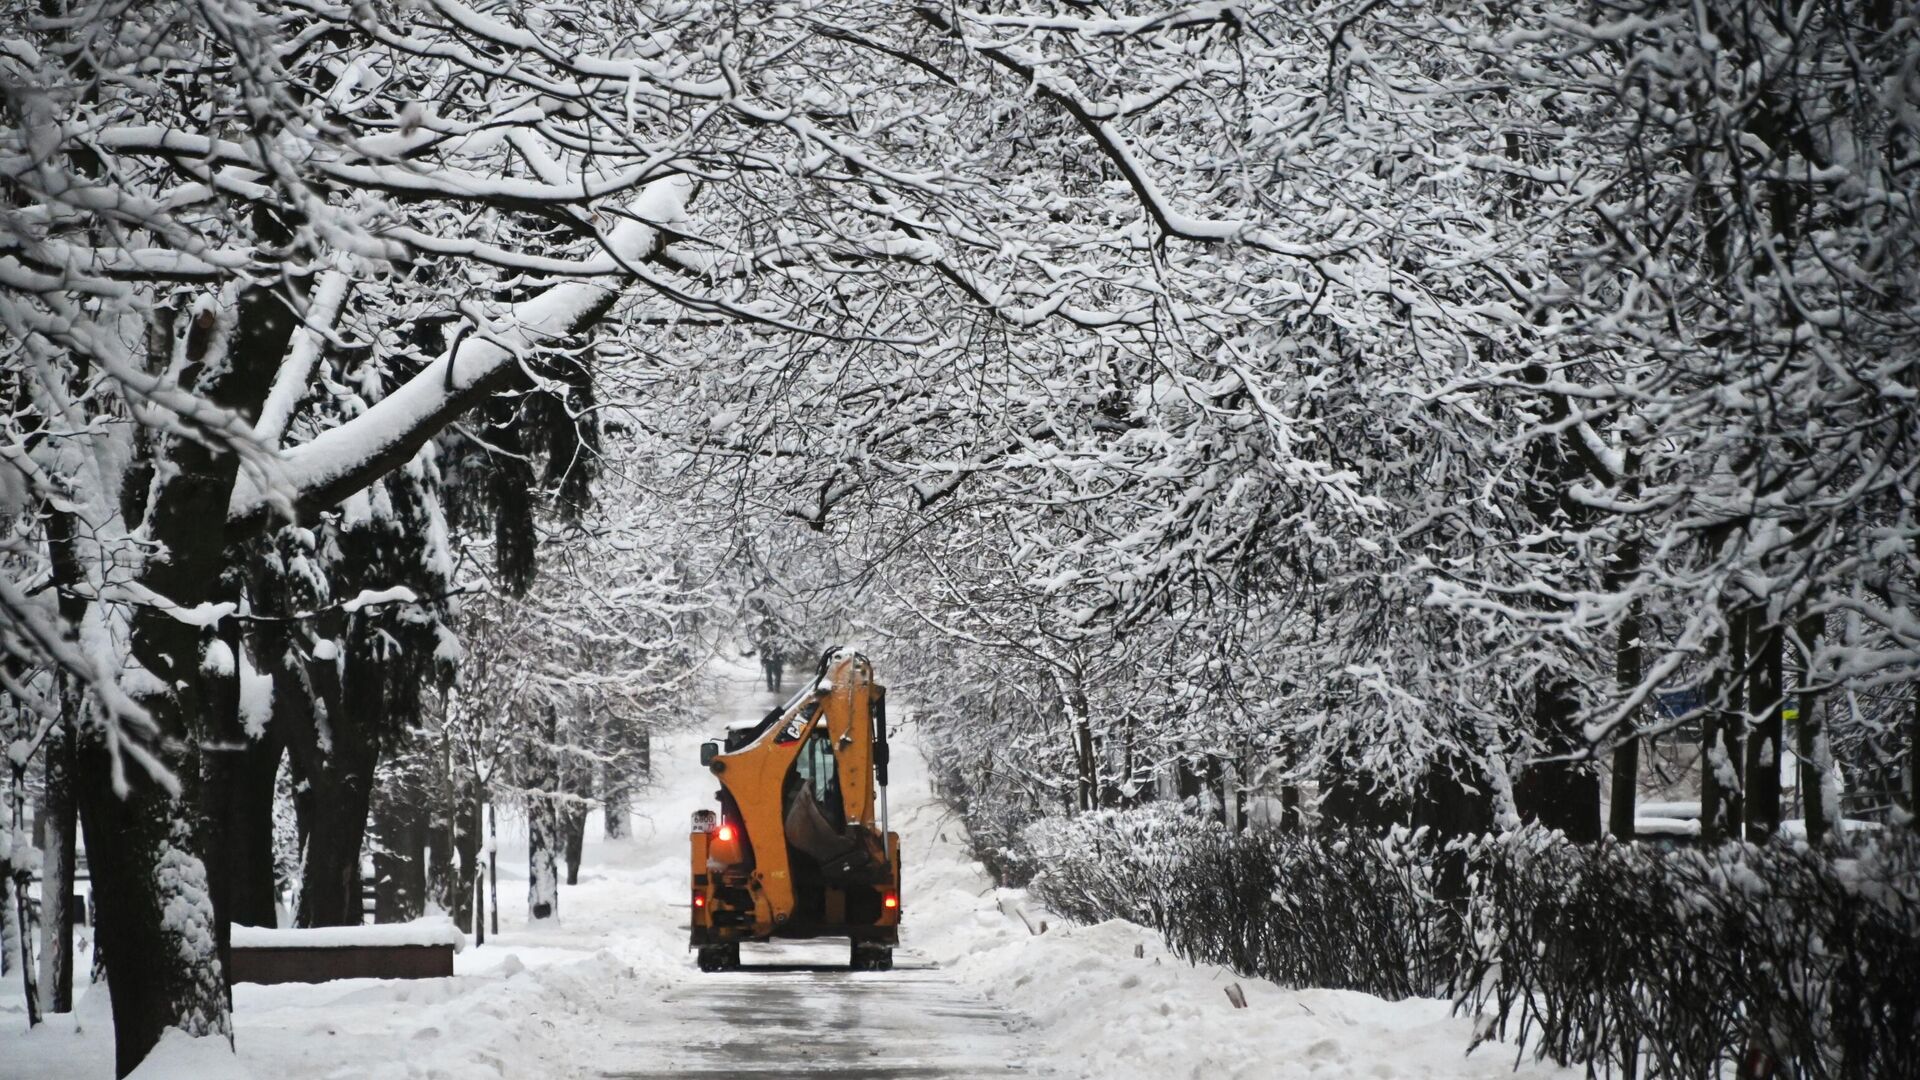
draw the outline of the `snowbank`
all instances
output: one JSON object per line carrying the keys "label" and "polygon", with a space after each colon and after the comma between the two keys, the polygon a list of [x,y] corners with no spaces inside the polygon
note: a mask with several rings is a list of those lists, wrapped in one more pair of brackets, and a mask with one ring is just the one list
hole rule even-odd
{"label": "snowbank", "polygon": [[[1276,1080],[1298,1077],[1434,1078],[1438,1080],[1574,1077],[1578,1072],[1529,1062],[1515,1072],[1513,1048],[1496,1044],[1467,1055],[1474,1028],[1470,1018],[1454,1016],[1449,1001],[1415,999],[1393,1002],[1351,991],[1289,989],[1210,965],[1191,965],[1170,954],[1157,934],[1131,922],[1116,920],[1076,927],[1033,902],[1023,890],[995,888],[967,848],[964,823],[930,795],[924,763],[916,751],[895,755],[894,790],[906,869],[904,941],[1026,1021],[1042,1045],[1058,1048],[1056,1067],[1066,1076],[1160,1080],[1176,1077]],[[1225,991],[1237,984],[1248,1006],[1236,1009]]]}
{"label": "snowbank", "polygon": [[170,1030],[163,1035],[159,1044],[130,1076],[129,1080],[257,1080],[256,1076],[242,1064],[225,1037],[191,1037],[178,1030]]}

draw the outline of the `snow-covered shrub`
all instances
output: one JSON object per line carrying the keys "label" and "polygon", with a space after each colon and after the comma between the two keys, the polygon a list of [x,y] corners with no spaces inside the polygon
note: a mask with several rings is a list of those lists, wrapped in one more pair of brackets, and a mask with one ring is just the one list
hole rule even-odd
{"label": "snow-covered shrub", "polygon": [[1512,1038],[1527,1051],[1604,1076],[1693,1078],[1772,1064],[1776,1075],[1827,1078],[1907,1075],[1920,1056],[1920,840],[1905,832],[1877,834],[1849,849],[1815,849],[1789,843],[1669,852],[1645,845],[1577,844],[1534,829],[1441,844],[1422,833],[1235,833],[1173,805],[1037,820],[1020,835],[1023,862],[1040,867],[1029,887],[1051,910],[1080,922],[1123,918],[1158,930],[1176,954],[1288,985],[1356,989],[1389,998],[1454,994],[1460,1008],[1482,1015],[1481,1038]]}
{"label": "snow-covered shrub", "polygon": [[1391,999],[1444,993],[1452,983],[1461,949],[1463,907],[1445,902],[1435,884],[1448,855],[1423,834],[1232,833],[1214,821],[1165,804],[1038,822],[1024,836],[1042,870],[1030,887],[1053,910],[1082,922],[1122,918],[1156,928],[1178,955],[1289,984],[1361,990]]}
{"label": "snow-covered shrub", "polygon": [[970,793],[935,764],[933,780],[943,799],[955,807],[964,819],[972,853],[997,883],[1003,886],[1025,887],[1039,869],[1031,849],[1022,839],[1022,831],[1042,810],[1002,788],[994,788]]}
{"label": "snow-covered shrub", "polygon": [[1816,850],[1799,845],[1730,845],[1709,851],[1664,852],[1640,845],[1576,845],[1526,832],[1485,844],[1475,861],[1472,947],[1462,1005],[1486,1010],[1485,1035],[1516,1034],[1537,1053],[1564,1064],[1584,1061],[1595,1076],[1696,1077],[1771,1061],[1777,1075],[1816,1078],[1906,1076],[1920,1058],[1920,841],[1905,832],[1882,834],[1852,851]]}
{"label": "snow-covered shrub", "polygon": [[972,854],[1000,886],[1024,887],[1039,869],[1021,833],[1031,822],[1061,808],[1046,805],[1024,786],[1004,782],[996,773],[992,744],[950,737],[955,728],[941,715],[931,712],[919,718],[920,735],[929,751],[926,756],[931,784],[939,797],[956,811],[964,821]]}

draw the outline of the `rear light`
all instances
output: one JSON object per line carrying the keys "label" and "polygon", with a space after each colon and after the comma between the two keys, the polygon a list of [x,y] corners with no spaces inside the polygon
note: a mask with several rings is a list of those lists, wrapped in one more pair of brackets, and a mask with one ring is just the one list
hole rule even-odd
{"label": "rear light", "polygon": [[703,893],[693,893],[692,903],[694,908],[704,908],[706,905],[706,898]]}
{"label": "rear light", "polygon": [[891,910],[899,908],[899,899],[897,895],[889,893],[885,895],[883,902],[883,906],[887,909]]}
{"label": "rear light", "polygon": [[718,828],[716,835],[716,839],[721,842],[730,842],[734,840],[735,836],[735,828],[729,823],[723,823]]}

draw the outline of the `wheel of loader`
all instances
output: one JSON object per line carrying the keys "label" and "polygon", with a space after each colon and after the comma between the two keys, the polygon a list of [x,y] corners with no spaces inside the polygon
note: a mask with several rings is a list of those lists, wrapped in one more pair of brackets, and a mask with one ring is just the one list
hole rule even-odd
{"label": "wheel of loader", "polygon": [[700,970],[707,972],[733,970],[738,969],[740,965],[740,947],[738,942],[725,944],[700,946],[697,951],[697,961]]}
{"label": "wheel of loader", "polygon": [[853,971],[890,971],[893,965],[891,946],[855,942],[852,947],[850,966]]}

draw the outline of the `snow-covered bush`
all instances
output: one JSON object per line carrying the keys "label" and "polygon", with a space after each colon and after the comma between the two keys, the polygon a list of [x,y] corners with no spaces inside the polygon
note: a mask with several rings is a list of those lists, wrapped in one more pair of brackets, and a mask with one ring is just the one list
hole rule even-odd
{"label": "snow-covered bush", "polygon": [[1023,833],[1023,858],[1043,868],[1030,882],[1033,893],[1059,914],[1086,923],[1121,917],[1154,928],[1178,955],[1291,985],[1356,989],[1388,997],[1455,995],[1459,1007],[1482,1015],[1481,1038],[1507,1038],[1561,1064],[1586,1064],[1595,1076],[1712,1077],[1723,1067],[1772,1062],[1778,1074],[1814,1078],[1902,1075],[1920,1048],[1920,841],[1903,832],[1881,833],[1849,850],[1782,843],[1667,852],[1647,845],[1581,845],[1535,829],[1442,843],[1423,833],[1236,833],[1170,806],[1039,820]]}
{"label": "snow-covered bush", "polygon": [[[928,757],[932,781],[941,798],[956,809],[964,818],[973,855],[999,884],[1006,886],[1026,886],[1040,868],[1021,833],[1043,810],[1008,787],[970,783],[961,773],[961,758],[951,754],[935,754]],[[923,726],[923,731],[934,731],[932,726]]]}
{"label": "snow-covered bush", "polygon": [[1581,846],[1522,832],[1489,844],[1476,856],[1470,956],[1461,1004],[1486,1011],[1485,1035],[1516,1034],[1538,1053],[1562,1063],[1586,1062],[1596,1076],[1685,1077],[1721,1075],[1721,1068],[1772,1062],[1776,1075],[1816,1078],[1908,1075],[1920,1053],[1920,843],[1905,832],[1886,832],[1850,851],[1781,843],[1666,852],[1640,845]]}
{"label": "snow-covered bush", "polygon": [[1447,903],[1436,884],[1452,855],[1422,833],[1387,834],[1233,833],[1211,820],[1162,804],[1129,811],[1104,812],[1036,823],[1025,835],[1040,866],[1030,888],[1055,911],[1083,922],[1122,917],[1160,930],[1176,954],[1295,985],[1361,990],[1392,999],[1446,993],[1458,966],[1464,928],[1463,907]]}

